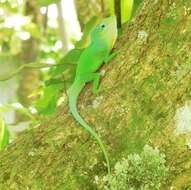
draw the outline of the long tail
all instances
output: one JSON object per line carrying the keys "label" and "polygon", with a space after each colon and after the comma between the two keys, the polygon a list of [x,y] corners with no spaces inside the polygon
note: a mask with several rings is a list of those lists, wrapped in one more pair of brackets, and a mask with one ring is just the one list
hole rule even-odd
{"label": "long tail", "polygon": [[111,173],[111,172],[109,160],[107,152],[104,146],[102,141],[98,135],[83,119],[78,112],[77,107],[77,100],[78,96],[83,88],[84,88],[84,83],[83,83],[80,81],[75,81],[73,85],[71,87],[69,91],[69,107],[71,112],[76,120],[80,123],[82,127],[88,131],[95,139],[99,145],[104,155],[106,162],[109,176]]}

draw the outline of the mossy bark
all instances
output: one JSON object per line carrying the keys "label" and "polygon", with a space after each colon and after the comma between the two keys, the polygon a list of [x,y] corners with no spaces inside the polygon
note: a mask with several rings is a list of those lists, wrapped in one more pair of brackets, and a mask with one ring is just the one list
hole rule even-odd
{"label": "mossy bark", "polygon": [[[105,65],[100,69],[105,71],[105,75],[102,79],[100,92],[98,96],[92,95],[91,90],[91,85],[87,85],[79,99],[79,109],[81,114],[85,119],[99,134],[105,143],[110,156],[111,164],[113,167],[115,162],[126,156],[130,153],[139,152],[145,144],[156,146],[167,156],[167,164],[170,169],[168,179],[164,181],[161,189],[173,189],[177,190],[191,186],[191,162],[190,151],[185,145],[185,140],[183,136],[176,136],[174,132],[176,125],[175,119],[176,109],[182,106],[191,99],[191,85],[190,67],[191,53],[190,49],[191,29],[190,25],[191,21],[191,4],[190,0],[178,0],[168,1],[164,0],[152,1],[146,0],[138,15],[133,19],[129,26],[123,28],[114,49],[119,51],[118,55],[107,65]],[[60,189],[69,190],[73,189],[88,190],[96,189],[96,185],[94,182],[94,176],[102,176],[106,174],[106,169],[103,156],[97,143],[91,138],[87,132],[78,125],[72,117],[67,108],[67,107],[59,109],[54,116],[44,121],[42,125],[35,128],[22,134],[4,151],[0,155],[0,189],[9,190],[25,189],[62,190]]]}

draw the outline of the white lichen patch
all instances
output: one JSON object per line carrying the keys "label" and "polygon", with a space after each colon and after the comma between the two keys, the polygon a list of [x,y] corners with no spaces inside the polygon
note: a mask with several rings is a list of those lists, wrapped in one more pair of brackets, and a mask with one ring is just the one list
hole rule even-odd
{"label": "white lichen patch", "polygon": [[184,6],[184,16],[186,16],[190,14],[191,8],[189,7]]}
{"label": "white lichen patch", "polygon": [[186,143],[186,144],[191,151],[191,139],[188,139]]}
{"label": "white lichen patch", "polygon": [[148,37],[148,33],[146,31],[142,30],[143,31],[139,31],[138,34],[138,39],[143,42],[146,42]]}
{"label": "white lichen patch", "polygon": [[30,106],[32,107],[29,107],[29,111],[33,114],[36,114],[38,112],[36,108],[34,106]]}
{"label": "white lichen patch", "polygon": [[94,183],[97,184],[99,183],[99,176],[96,175],[94,178]]}
{"label": "white lichen patch", "polygon": [[176,3],[173,3],[171,7],[170,5],[169,12],[165,15],[169,18],[171,18],[176,19],[177,17],[176,7]]}
{"label": "white lichen patch", "polygon": [[92,157],[89,159],[90,161],[86,163],[91,170],[95,167],[95,164],[96,166],[98,162],[97,157]]}
{"label": "white lichen patch", "polygon": [[104,76],[106,71],[105,70],[101,70],[100,75],[103,76]]}
{"label": "white lichen patch", "polygon": [[95,110],[98,106],[99,107],[100,104],[103,98],[103,96],[98,96],[100,97],[96,97],[94,101],[92,102],[92,106]]}
{"label": "white lichen patch", "polygon": [[129,107],[128,109],[127,105],[122,105],[118,108],[117,112],[118,111],[119,116],[122,116],[127,115],[128,111],[129,113]]}
{"label": "white lichen patch", "polygon": [[181,134],[185,134],[191,132],[191,101],[187,102],[186,103],[183,107],[179,108],[176,112],[176,118],[175,116],[176,122],[176,133],[177,135]]}
{"label": "white lichen patch", "polygon": [[81,103],[80,107],[81,109],[85,109],[86,108],[83,103],[82,105]]}
{"label": "white lichen patch", "polygon": [[35,154],[35,152],[34,151],[30,151],[28,154],[28,156],[32,156],[32,158]]}

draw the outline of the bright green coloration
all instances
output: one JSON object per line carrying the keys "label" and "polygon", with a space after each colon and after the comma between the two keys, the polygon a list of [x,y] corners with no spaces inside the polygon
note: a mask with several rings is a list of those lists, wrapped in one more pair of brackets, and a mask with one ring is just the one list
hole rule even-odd
{"label": "bright green coloration", "polygon": [[43,91],[43,95],[35,102],[35,108],[37,109],[38,113],[45,115],[49,115],[55,112],[57,104],[57,101],[61,93],[60,94],[63,84],[64,83],[57,83],[59,84],[54,84],[46,86],[45,87]]}
{"label": "bright green coloration", "polygon": [[38,5],[41,6],[47,6],[54,3],[59,3],[60,0],[37,0]]}
{"label": "bright green coloration", "polygon": [[0,150],[1,150],[6,147],[9,143],[9,132],[2,117],[0,117]]}
{"label": "bright green coloration", "polygon": [[[165,159],[165,155],[159,152],[158,148],[153,148],[149,145],[145,145],[143,151],[139,154],[130,154],[125,160],[125,158],[115,164],[115,171],[112,175],[112,177],[108,176],[103,179],[105,179],[109,181],[109,187],[106,186],[104,189],[107,190],[159,190],[161,189],[161,184],[162,180],[164,180],[167,175],[168,171],[168,167],[165,166],[166,161]],[[103,189],[103,187],[101,188],[99,189]]]}
{"label": "bright green coloration", "polygon": [[128,22],[130,19],[132,15],[133,10],[134,0],[121,0],[121,22],[122,24]]}
{"label": "bright green coloration", "polygon": [[114,17],[109,17],[107,18],[102,20],[102,22],[97,26],[93,32],[92,37],[91,43],[83,52],[80,57],[79,62],[77,67],[75,79],[70,89],[69,90],[69,104],[70,110],[72,113],[74,117],[81,125],[84,128],[94,137],[100,146],[106,160],[109,175],[110,173],[110,167],[108,155],[103,144],[103,143],[99,137],[93,129],[84,121],[80,115],[77,110],[77,99],[81,91],[84,87],[87,82],[93,81],[93,93],[97,93],[98,91],[100,76],[100,74],[96,72],[104,62],[108,61],[111,56],[112,58],[113,54],[109,55],[111,50],[113,47],[117,37],[117,31],[116,18]]}
{"label": "bright green coloration", "polygon": [[[121,0],[121,6],[120,4],[121,10],[121,23],[123,24],[129,21],[132,15],[133,10],[134,0]],[[109,4],[110,12],[113,16],[115,13],[115,11],[114,0],[109,0]]]}

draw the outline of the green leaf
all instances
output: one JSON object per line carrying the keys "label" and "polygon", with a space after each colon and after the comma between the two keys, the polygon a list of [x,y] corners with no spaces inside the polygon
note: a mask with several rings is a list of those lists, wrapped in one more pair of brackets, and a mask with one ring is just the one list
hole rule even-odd
{"label": "green leaf", "polygon": [[64,84],[65,81],[61,80],[63,79],[57,78],[52,78],[50,79],[45,81],[45,85],[48,86],[49,86],[57,84]]}
{"label": "green leaf", "polygon": [[57,77],[61,75],[66,71],[70,71],[70,76],[74,74],[72,73],[71,72],[75,72],[75,69],[78,62],[78,60],[80,56],[83,51],[83,49],[73,49],[71,50],[62,58],[60,60],[58,64],[58,66],[56,66],[50,69],[49,74],[52,77]]}
{"label": "green leaf", "polygon": [[59,63],[62,64],[77,64],[78,61],[80,56],[84,49],[78,49],[77,48],[70,50],[60,61]]}
{"label": "green leaf", "polygon": [[38,5],[41,6],[47,6],[51,4],[57,3],[61,0],[37,0]]}
{"label": "green leaf", "polygon": [[[130,21],[131,18],[134,14],[138,7],[142,1],[143,0],[121,0],[121,23],[123,24]],[[114,0],[109,0],[109,5],[110,13],[111,15],[115,15],[115,5]]]}
{"label": "green leaf", "polygon": [[129,21],[131,17],[133,10],[133,8],[134,0],[121,0],[121,23],[123,24]]}
{"label": "green leaf", "polygon": [[40,98],[40,99],[36,101],[35,106],[38,112],[43,115],[49,115],[55,112],[57,104],[57,103],[60,93],[59,93],[62,88],[63,88],[63,84],[53,84],[55,85],[45,86],[43,93],[43,94]]}
{"label": "green leaf", "polygon": [[114,0],[109,0],[109,7],[110,13],[111,15],[115,15],[115,11]]}
{"label": "green leaf", "polygon": [[9,143],[9,132],[3,118],[1,116],[0,119],[0,150],[3,150]]}
{"label": "green leaf", "polygon": [[22,26],[22,29],[27,32],[28,32],[35,38],[40,38],[41,36],[41,34],[38,26],[34,23],[30,22],[31,23],[28,23]]}

